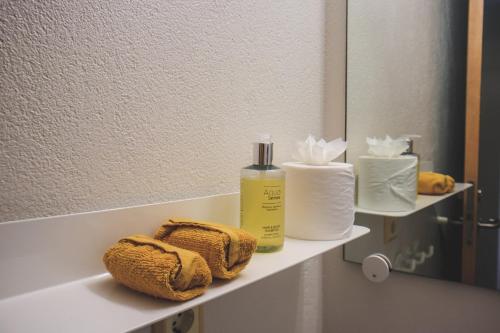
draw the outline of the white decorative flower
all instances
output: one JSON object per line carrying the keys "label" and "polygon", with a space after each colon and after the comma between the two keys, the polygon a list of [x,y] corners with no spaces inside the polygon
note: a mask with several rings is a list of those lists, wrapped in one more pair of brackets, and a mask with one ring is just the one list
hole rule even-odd
{"label": "white decorative flower", "polygon": [[368,153],[375,156],[388,157],[392,157],[400,155],[408,149],[408,142],[404,138],[392,139],[388,134],[384,139],[366,137],[366,141],[369,147],[368,149]]}
{"label": "white decorative flower", "polygon": [[315,165],[327,165],[331,161],[335,159],[345,151],[348,143],[340,138],[327,142],[323,139],[317,140],[310,134],[306,140],[297,142],[297,151],[291,156],[296,160],[306,164]]}

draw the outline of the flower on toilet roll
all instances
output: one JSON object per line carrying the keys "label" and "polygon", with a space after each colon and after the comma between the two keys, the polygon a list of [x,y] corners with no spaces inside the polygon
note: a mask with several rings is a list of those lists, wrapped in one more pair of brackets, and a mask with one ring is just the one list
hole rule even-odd
{"label": "flower on toilet roll", "polygon": [[297,150],[291,155],[294,159],[305,164],[314,165],[328,165],[328,163],[335,159],[345,152],[348,143],[340,138],[327,142],[323,139],[317,140],[310,134],[306,140],[297,142]]}
{"label": "flower on toilet roll", "polygon": [[394,157],[400,155],[408,149],[408,145],[407,141],[402,138],[392,139],[388,134],[384,139],[366,137],[366,141],[369,147],[368,149],[368,153],[375,156],[386,157]]}

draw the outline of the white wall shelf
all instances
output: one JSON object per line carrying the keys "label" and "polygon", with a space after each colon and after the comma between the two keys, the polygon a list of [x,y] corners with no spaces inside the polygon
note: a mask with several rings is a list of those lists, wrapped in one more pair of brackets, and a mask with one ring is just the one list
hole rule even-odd
{"label": "white wall shelf", "polygon": [[185,216],[237,226],[239,219],[239,193],[229,194],[119,209],[37,219],[0,223],[0,332],[125,332],[148,325],[191,308],[195,307],[256,282],[342,245],[368,233],[370,229],[355,225],[349,238],[332,241],[308,241],[286,238],[283,251],[267,254],[255,254],[248,266],[237,278],[231,281],[216,280],[206,293],[190,301],[179,303],[158,299],[131,290],[116,283],[106,271],[102,263],[102,255],[108,247],[124,236],[139,233],[152,235],[165,218],[176,216]]}
{"label": "white wall shelf", "polygon": [[418,195],[415,209],[410,211],[400,212],[392,212],[380,211],[365,209],[356,206],[356,213],[390,217],[404,217],[408,216],[448,198],[464,191],[473,185],[466,183],[456,183],[453,191],[442,195]]}
{"label": "white wall shelf", "polygon": [[198,306],[286,269],[344,244],[368,233],[369,229],[355,225],[351,237],[334,241],[306,241],[286,238],[284,250],[269,254],[255,254],[247,268],[239,277],[231,281],[216,280],[205,294],[190,301],[179,303],[156,299],[131,290],[116,283],[109,274],[102,274],[77,281],[6,299],[0,302],[0,331],[5,332],[126,332],[158,321],[188,309]]}

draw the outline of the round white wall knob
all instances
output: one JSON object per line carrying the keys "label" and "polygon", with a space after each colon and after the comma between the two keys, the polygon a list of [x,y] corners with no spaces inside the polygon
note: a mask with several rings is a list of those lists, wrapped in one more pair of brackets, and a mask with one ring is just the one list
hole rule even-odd
{"label": "round white wall knob", "polygon": [[384,255],[380,253],[375,253],[368,256],[363,260],[362,265],[362,270],[364,274],[370,281],[375,282],[381,282],[385,281],[388,277],[391,270],[392,270],[392,266],[390,260]]}

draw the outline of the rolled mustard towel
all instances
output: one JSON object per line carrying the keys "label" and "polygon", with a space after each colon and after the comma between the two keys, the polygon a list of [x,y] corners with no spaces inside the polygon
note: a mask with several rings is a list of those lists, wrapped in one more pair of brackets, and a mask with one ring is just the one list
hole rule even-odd
{"label": "rolled mustard towel", "polygon": [[241,271],[246,267],[256,249],[256,238],[246,231],[224,225],[182,218],[172,218],[163,224],[156,232],[155,237],[172,245],[187,249],[199,253],[207,262],[214,277],[225,279],[232,279]]}
{"label": "rolled mustard towel", "polygon": [[455,180],[450,176],[442,174],[430,172],[419,172],[418,189],[418,194],[426,194],[435,195],[444,194],[453,191],[455,183]]}
{"label": "rolled mustard towel", "polygon": [[103,258],[104,263],[107,269],[116,280],[130,288],[153,296],[175,301],[183,301],[191,299],[204,293],[212,281],[212,276],[205,260],[197,253],[176,247],[143,235],[136,235],[124,238],[107,250]]}

